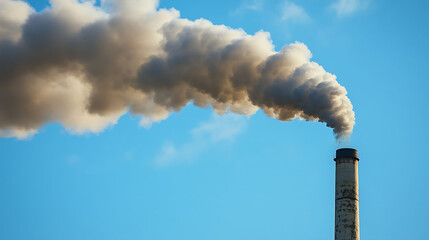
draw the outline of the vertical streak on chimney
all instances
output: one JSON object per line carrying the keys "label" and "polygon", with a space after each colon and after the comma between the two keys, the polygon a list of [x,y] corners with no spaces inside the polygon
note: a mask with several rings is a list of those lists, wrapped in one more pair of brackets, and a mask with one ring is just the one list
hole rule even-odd
{"label": "vertical streak on chimney", "polygon": [[336,163],[336,175],[335,198],[335,240],[360,240],[359,227],[359,202],[358,179],[358,163],[359,159],[357,150],[349,148],[344,148],[336,150],[336,158],[334,159]]}

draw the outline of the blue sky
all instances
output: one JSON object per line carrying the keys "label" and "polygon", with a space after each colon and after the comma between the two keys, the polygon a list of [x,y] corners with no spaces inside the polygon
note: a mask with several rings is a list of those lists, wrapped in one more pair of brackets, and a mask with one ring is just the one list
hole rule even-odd
{"label": "blue sky", "polygon": [[[334,1],[297,0],[293,1],[187,1],[160,1],[160,8],[174,8],[180,11],[181,17],[192,20],[204,18],[214,23],[242,29],[250,34],[263,30],[269,32],[276,49],[296,41],[305,43],[314,55],[312,59],[337,76],[338,82],[346,88],[356,114],[356,124],[349,143],[338,145],[330,128],[321,123],[302,121],[282,122],[268,117],[260,111],[250,117],[227,114],[219,118],[211,108],[203,109],[190,105],[148,129],[139,126],[139,117],[128,114],[121,117],[117,124],[100,133],[70,134],[58,123],[48,123],[29,139],[0,138],[0,213],[0,239],[60,239],[64,240],[109,239],[191,240],[196,239],[230,240],[243,239],[334,239],[334,152],[339,147],[353,147],[359,150],[360,223],[362,239],[425,239],[429,210],[429,164],[426,150],[429,146],[429,107],[427,97],[429,93],[429,26],[429,2],[423,1],[352,0]],[[28,1],[38,12],[49,5],[48,1]]]}

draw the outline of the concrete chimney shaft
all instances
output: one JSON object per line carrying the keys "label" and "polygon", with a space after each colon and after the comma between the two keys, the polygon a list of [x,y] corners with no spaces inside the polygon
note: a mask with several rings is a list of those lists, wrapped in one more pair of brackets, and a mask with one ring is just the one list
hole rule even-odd
{"label": "concrete chimney shaft", "polygon": [[335,240],[360,240],[359,227],[359,202],[358,179],[358,162],[359,160],[357,150],[349,148],[344,148],[336,150],[336,158],[334,159],[336,163],[336,175],[335,198]]}

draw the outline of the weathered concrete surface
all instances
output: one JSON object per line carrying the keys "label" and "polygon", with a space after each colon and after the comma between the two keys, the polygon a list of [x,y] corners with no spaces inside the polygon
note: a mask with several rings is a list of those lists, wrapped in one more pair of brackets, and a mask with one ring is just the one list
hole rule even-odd
{"label": "weathered concrete surface", "polygon": [[358,176],[358,159],[351,157],[342,157],[340,158],[336,157],[336,178],[335,201],[335,240],[360,240],[359,231],[359,211]]}

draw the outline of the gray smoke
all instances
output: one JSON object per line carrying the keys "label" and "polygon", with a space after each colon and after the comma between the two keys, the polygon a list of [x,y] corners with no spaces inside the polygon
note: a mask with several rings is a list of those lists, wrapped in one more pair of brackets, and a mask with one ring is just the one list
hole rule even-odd
{"label": "gray smoke", "polygon": [[285,122],[297,118],[322,122],[333,129],[337,138],[346,137],[352,132],[354,124],[354,113],[345,88],[339,85],[335,76],[327,72],[318,64],[310,61],[311,53],[303,43],[293,43],[276,52],[268,34],[262,31],[250,36],[242,30],[216,25],[204,19],[193,21],[180,18],[176,9],[157,9],[157,0],[121,0],[102,1],[102,7],[96,7],[90,1],[80,2],[73,0],[51,0],[51,7],[37,13],[25,3],[20,1],[0,0],[0,135],[6,137],[25,137],[36,132],[39,127],[48,122],[59,122],[72,133],[98,132],[113,124],[127,111],[142,116],[141,124],[145,126],[166,119],[171,111],[179,111],[190,102],[200,107],[212,106],[218,114],[229,112],[250,115],[261,109],[269,116]]}

